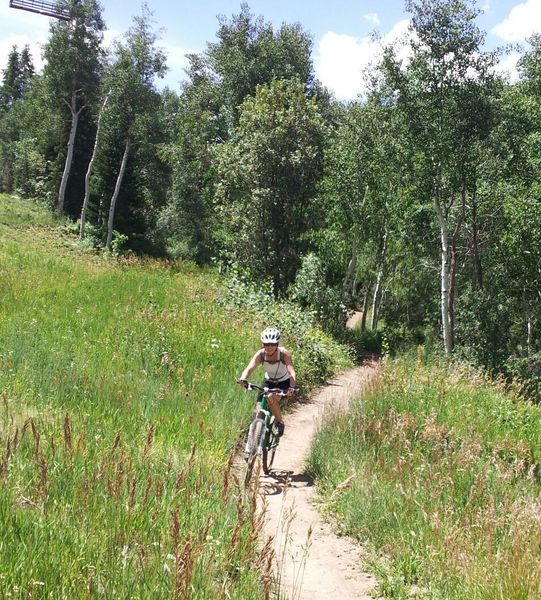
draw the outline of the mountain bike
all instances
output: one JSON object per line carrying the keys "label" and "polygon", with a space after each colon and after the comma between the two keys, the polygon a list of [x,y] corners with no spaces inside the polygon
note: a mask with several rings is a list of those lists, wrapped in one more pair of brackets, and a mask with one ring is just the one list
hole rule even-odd
{"label": "mountain bike", "polygon": [[275,419],[267,405],[267,398],[272,395],[277,395],[283,397],[289,395],[286,391],[275,388],[264,388],[247,381],[246,390],[255,390],[259,392],[257,401],[252,420],[245,439],[244,457],[246,462],[246,472],[244,480],[245,487],[248,487],[253,474],[255,465],[261,460],[264,473],[268,474],[271,468],[280,438],[275,423]]}

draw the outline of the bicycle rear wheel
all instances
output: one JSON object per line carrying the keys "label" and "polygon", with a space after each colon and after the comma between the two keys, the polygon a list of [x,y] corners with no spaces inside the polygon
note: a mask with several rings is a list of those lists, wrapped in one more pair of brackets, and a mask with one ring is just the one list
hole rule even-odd
{"label": "bicycle rear wheel", "polygon": [[269,433],[269,437],[265,446],[262,456],[262,464],[263,470],[266,475],[269,473],[273,463],[277,446],[278,444],[278,439],[271,429]]}

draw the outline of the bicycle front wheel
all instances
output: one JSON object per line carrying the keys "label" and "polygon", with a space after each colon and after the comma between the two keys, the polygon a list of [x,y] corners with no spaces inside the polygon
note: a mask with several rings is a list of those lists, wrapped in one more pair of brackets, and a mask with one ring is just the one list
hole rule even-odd
{"label": "bicycle front wheel", "polygon": [[255,420],[250,427],[248,443],[249,447],[249,452],[246,458],[247,463],[244,481],[245,487],[249,487],[250,483],[255,471],[258,471],[255,467],[259,465],[258,458],[258,453],[261,436],[263,435],[264,427],[264,423],[260,420]]}

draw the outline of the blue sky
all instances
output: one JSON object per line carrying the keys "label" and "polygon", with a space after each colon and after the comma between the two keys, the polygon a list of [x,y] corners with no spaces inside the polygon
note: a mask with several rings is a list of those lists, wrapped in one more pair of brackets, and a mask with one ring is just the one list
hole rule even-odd
{"label": "blue sky", "polygon": [[[378,30],[385,41],[392,41],[406,31],[408,16],[401,0],[252,0],[248,3],[251,11],[278,26],[283,22],[298,22],[313,36],[314,46],[313,58],[318,78],[333,91],[338,98],[346,100],[354,98],[363,91],[362,69],[377,56],[378,46],[370,37],[371,31]],[[162,84],[178,90],[186,64],[185,53],[203,51],[207,42],[214,41],[218,24],[217,15],[223,14],[229,17],[240,10],[240,1],[220,0],[180,1],[148,0],[148,5],[153,12],[156,28],[163,28],[160,43],[168,55],[169,73]],[[541,0],[478,0],[478,5],[485,13],[479,17],[478,24],[487,34],[487,49],[510,42],[521,43],[535,31],[541,32]],[[10,8],[8,0],[0,0],[0,69],[4,68],[7,55],[14,44],[20,48],[29,43],[37,67],[41,68],[40,45],[47,41],[49,18]],[[103,14],[107,25],[106,44],[123,33],[130,25],[132,16],[141,12],[141,2],[130,3],[118,0],[102,0]],[[501,68],[514,77],[517,54],[513,53],[502,61]]]}

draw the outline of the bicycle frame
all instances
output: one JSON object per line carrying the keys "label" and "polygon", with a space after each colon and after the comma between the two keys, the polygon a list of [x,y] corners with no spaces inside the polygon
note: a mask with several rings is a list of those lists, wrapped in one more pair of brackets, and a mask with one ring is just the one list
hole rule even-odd
{"label": "bicycle frame", "polygon": [[245,485],[248,486],[251,478],[253,469],[257,458],[262,458],[264,472],[267,474],[270,470],[274,457],[275,452],[279,442],[279,438],[273,430],[274,417],[269,409],[268,411],[266,400],[268,396],[273,395],[286,396],[287,393],[279,389],[263,388],[257,385],[248,382],[246,386],[246,390],[256,390],[262,393],[257,401],[254,413],[248,432],[246,440],[244,453],[247,464],[247,470],[245,480]]}

